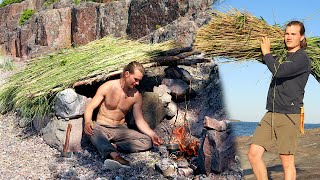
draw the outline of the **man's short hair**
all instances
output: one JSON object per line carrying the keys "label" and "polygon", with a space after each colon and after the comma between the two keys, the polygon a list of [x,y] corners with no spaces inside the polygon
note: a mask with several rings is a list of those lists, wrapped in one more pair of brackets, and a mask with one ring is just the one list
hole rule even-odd
{"label": "man's short hair", "polygon": [[127,70],[130,74],[133,74],[135,69],[139,70],[143,75],[145,71],[145,70],[141,63],[140,63],[136,61],[133,61],[131,62],[123,68],[123,72],[124,74]]}

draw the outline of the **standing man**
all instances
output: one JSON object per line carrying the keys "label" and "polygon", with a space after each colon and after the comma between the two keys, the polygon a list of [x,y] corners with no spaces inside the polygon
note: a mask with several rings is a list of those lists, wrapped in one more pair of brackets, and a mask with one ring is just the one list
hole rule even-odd
{"label": "standing man", "polygon": [[296,172],[294,160],[294,155],[296,151],[297,143],[297,139],[299,135],[300,119],[300,108],[303,107],[304,90],[311,70],[311,62],[304,50],[307,46],[305,35],[305,29],[303,23],[296,21],[291,21],[286,27],[284,40],[287,50],[287,60],[281,63],[270,54],[270,40],[266,37],[262,37],[261,48],[263,56],[263,60],[271,72],[273,76],[268,93],[266,109],[268,110],[257,127],[253,137],[253,140],[248,153],[248,157],[254,173],[258,180],[267,180],[267,170],[261,155],[266,151],[270,151],[274,141],[276,143],[284,171],[284,180],[292,180],[296,179]]}
{"label": "standing man", "polygon": [[[116,161],[122,165],[129,165],[129,162],[119,155],[118,151],[127,153],[134,152],[145,151],[151,148],[153,143],[154,145],[158,145],[162,144],[162,140],[149,126],[143,118],[142,109],[142,96],[135,87],[136,87],[143,78],[144,70],[143,66],[139,63],[134,61],[130,63],[123,69],[123,73],[120,79],[108,81],[101,85],[98,89],[94,97],[86,107],[84,115],[85,121],[84,132],[88,135],[90,140],[97,149],[100,154],[107,159],[108,163]],[[125,116],[131,107],[133,110],[133,115],[138,129],[143,133],[130,129],[128,129],[125,122]],[[94,124],[92,120],[93,110],[99,106],[99,109],[96,122]]]}

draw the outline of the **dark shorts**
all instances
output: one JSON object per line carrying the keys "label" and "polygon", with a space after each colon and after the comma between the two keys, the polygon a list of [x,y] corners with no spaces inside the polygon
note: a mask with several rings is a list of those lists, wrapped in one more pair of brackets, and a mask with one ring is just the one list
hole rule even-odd
{"label": "dark shorts", "polygon": [[[130,129],[128,129],[126,125],[116,126],[112,126],[102,125],[98,123],[94,123],[93,131],[95,135],[88,136],[93,145],[96,147],[100,154],[104,157],[108,157],[111,152],[119,151],[125,153],[137,152],[149,150],[152,146],[152,142],[150,137],[137,131]],[[116,144],[117,148],[116,150],[111,143]]]}
{"label": "dark shorts", "polygon": [[296,151],[297,145],[297,141],[300,134],[299,130],[300,124],[300,114],[286,114],[267,112],[264,116],[261,121],[258,125],[253,136],[253,144],[259,145],[265,148],[266,151],[270,151],[275,144],[278,150],[279,154],[285,154],[289,155],[290,154],[294,155]]}

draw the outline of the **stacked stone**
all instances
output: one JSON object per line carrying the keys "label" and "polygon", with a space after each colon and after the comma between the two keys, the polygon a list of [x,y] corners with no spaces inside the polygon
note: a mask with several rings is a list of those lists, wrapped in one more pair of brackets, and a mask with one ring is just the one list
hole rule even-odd
{"label": "stacked stone", "polygon": [[227,120],[222,120],[220,121],[210,117],[206,116],[204,120],[204,128],[201,140],[198,157],[199,169],[202,174],[205,174],[210,177],[220,176],[223,174],[231,175],[235,179],[241,179],[242,175],[242,171],[240,167],[240,163],[236,156],[235,144],[234,137],[231,133],[231,129],[229,124]]}

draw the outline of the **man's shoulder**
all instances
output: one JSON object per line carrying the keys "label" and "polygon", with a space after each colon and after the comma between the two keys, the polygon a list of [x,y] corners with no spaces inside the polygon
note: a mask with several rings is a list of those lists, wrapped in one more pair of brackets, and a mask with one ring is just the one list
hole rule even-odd
{"label": "man's shoulder", "polygon": [[142,96],[138,89],[134,88],[133,87],[132,92],[134,99],[138,100],[142,99]]}
{"label": "man's shoulder", "polygon": [[100,86],[107,87],[112,87],[117,85],[119,80],[117,79],[115,80],[110,80],[105,82]]}
{"label": "man's shoulder", "polygon": [[117,80],[110,80],[108,81],[103,83],[99,88],[100,90],[104,91],[108,91],[112,88],[116,87],[117,85]]}
{"label": "man's shoulder", "polygon": [[295,54],[296,54],[297,58],[307,60],[306,62],[311,63],[311,60],[305,50],[301,48],[300,50],[299,48],[298,52],[297,50]]}
{"label": "man's shoulder", "polygon": [[309,59],[309,58],[306,52],[303,48],[302,48],[298,50],[294,53],[304,57]]}

